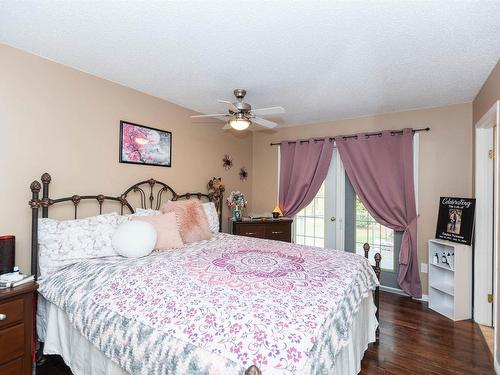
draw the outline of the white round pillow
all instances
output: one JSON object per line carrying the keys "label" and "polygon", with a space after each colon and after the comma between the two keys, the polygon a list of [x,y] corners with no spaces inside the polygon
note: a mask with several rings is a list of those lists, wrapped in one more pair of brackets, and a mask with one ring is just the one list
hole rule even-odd
{"label": "white round pillow", "polygon": [[136,258],[145,256],[151,253],[155,245],[157,237],[157,233],[152,224],[142,221],[126,221],[119,226],[114,233],[112,239],[112,245],[116,252],[120,255],[131,258]]}

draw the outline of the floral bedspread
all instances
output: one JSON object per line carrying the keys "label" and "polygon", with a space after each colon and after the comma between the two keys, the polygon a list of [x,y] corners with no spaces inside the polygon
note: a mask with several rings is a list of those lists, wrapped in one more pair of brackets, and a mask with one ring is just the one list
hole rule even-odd
{"label": "floral bedspread", "polygon": [[180,250],[155,253],[140,259],[104,258],[84,261],[67,267],[42,281],[39,291],[44,297],[64,310],[75,327],[108,357],[132,374],[241,374],[251,363],[259,366],[264,374],[325,374],[335,363],[335,356],[348,340],[349,328],[363,298],[379,284],[368,261],[361,256],[344,252],[218,233],[212,240],[195,244]]}

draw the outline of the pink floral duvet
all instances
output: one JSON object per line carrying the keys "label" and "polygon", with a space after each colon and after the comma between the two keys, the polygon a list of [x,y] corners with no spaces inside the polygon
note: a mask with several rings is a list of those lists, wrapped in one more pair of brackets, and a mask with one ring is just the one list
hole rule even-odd
{"label": "pink floral duvet", "polygon": [[181,250],[161,252],[139,259],[109,258],[90,260],[66,267],[41,283],[40,291],[48,300],[62,308],[76,328],[110,358],[132,374],[240,374],[251,364],[257,364],[265,374],[326,374],[335,364],[335,356],[347,341],[352,321],[362,301],[379,284],[368,260],[355,254],[273,241],[219,234],[211,240],[195,244]]}

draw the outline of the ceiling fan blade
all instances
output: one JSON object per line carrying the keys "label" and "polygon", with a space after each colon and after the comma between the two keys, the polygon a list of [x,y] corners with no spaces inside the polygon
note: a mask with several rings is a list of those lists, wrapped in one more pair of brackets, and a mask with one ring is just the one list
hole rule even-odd
{"label": "ceiling fan blade", "polygon": [[205,115],[193,115],[189,117],[193,118],[197,118],[214,117],[220,117],[231,116],[228,114],[207,114]]}
{"label": "ceiling fan blade", "polygon": [[268,128],[275,128],[278,124],[274,122],[258,117],[254,117],[250,120],[253,122],[261,126]]}
{"label": "ceiling fan blade", "polygon": [[228,108],[232,111],[235,112],[239,112],[239,110],[232,102],[224,100],[218,100],[219,103],[222,103],[227,104]]}
{"label": "ceiling fan blade", "polygon": [[269,107],[265,108],[255,109],[251,110],[252,114],[263,116],[261,115],[266,115],[281,114],[285,113],[285,109],[283,107],[279,106],[275,107]]}

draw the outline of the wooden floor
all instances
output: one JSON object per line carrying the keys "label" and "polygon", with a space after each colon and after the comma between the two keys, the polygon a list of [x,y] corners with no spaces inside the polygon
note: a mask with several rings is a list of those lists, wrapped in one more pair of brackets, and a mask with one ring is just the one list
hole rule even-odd
{"label": "wooden floor", "polygon": [[[464,321],[455,323],[428,309],[427,304],[415,301],[407,297],[381,292],[381,331],[379,344],[372,344],[364,355],[361,374],[433,374],[437,375],[454,374],[474,375],[489,374],[494,374],[487,346],[478,326],[470,321]],[[59,357],[48,357],[47,363],[37,369],[37,375],[67,375],[72,374]]]}

